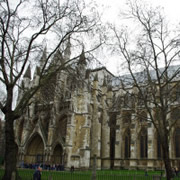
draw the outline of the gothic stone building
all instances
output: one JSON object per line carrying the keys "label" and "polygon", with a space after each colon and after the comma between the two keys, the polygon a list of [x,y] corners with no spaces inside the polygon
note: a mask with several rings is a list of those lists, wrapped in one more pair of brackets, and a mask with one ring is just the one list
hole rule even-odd
{"label": "gothic stone building", "polygon": [[[161,150],[158,137],[155,129],[151,123],[136,118],[135,111],[130,110],[119,98],[131,104],[131,100],[120,87],[120,85],[117,81],[115,76],[104,67],[91,70],[86,68],[85,58],[83,52],[77,65],[77,76],[81,78],[78,80],[64,71],[57,74],[56,77],[37,93],[21,118],[16,121],[15,126],[16,141],[19,148],[18,156],[19,162],[30,163],[62,164],[67,168],[73,166],[76,168],[87,169],[91,167],[94,154],[97,158],[97,168],[101,169],[116,168],[162,168]],[[180,126],[178,125],[172,129],[170,141],[170,155],[173,165],[177,165],[180,157]],[[38,79],[38,66],[31,80],[31,73],[29,67],[24,75],[23,88],[29,88],[36,84]],[[61,54],[57,52],[55,58],[61,58]],[[133,93],[134,88],[129,88],[129,94]],[[115,106],[115,101],[119,101],[120,106]],[[138,109],[138,104],[137,102],[133,109]],[[142,110],[142,112],[146,117],[146,112]],[[23,92],[20,92],[19,95],[20,97]]]}

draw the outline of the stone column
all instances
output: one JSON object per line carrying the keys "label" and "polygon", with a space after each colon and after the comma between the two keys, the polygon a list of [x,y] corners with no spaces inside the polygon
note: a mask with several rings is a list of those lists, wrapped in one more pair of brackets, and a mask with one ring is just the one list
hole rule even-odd
{"label": "stone column", "polygon": [[18,166],[22,167],[23,169],[24,161],[24,147],[20,146],[19,147],[19,151],[18,149],[19,153],[18,151],[18,157],[17,162]]}
{"label": "stone column", "polygon": [[55,131],[55,127],[53,126],[49,126],[48,131],[48,138],[47,145],[50,146],[52,145],[53,141],[53,139]]}
{"label": "stone column", "polygon": [[51,158],[52,153],[49,152],[51,152],[51,148],[48,146],[46,146],[44,152],[45,157],[44,161],[46,164],[50,164]]}
{"label": "stone column", "polygon": [[91,139],[91,167],[92,165],[92,158],[93,158],[95,154],[97,158],[96,164],[97,162],[97,168],[101,168],[101,161],[100,157],[101,145],[101,125],[99,121],[99,114],[98,110],[99,104],[97,99],[98,95],[98,80],[97,76],[96,76],[93,83],[93,87],[92,98],[93,102],[92,119],[92,120]]}
{"label": "stone column", "polygon": [[102,91],[102,121],[101,132],[102,130],[101,136],[102,134],[101,141],[101,152],[102,164],[102,168],[105,169],[109,169],[110,167],[110,141],[109,143],[110,137],[110,128],[108,122],[109,122],[109,118],[107,110],[108,108],[106,104],[106,99],[107,87],[105,86],[103,86]]}
{"label": "stone column", "polygon": [[137,160],[139,157],[138,150],[139,146],[138,133],[137,134],[138,128],[138,123],[136,117],[137,116],[132,114],[132,118],[131,131],[131,147],[130,145],[131,149],[130,148],[131,152],[131,156],[130,165],[131,169],[133,169],[137,168]]}
{"label": "stone column", "polygon": [[175,148],[174,143],[175,145],[174,140],[174,136],[173,136],[175,132],[174,133],[175,129],[174,127],[173,127],[169,136],[170,136],[169,139],[170,137],[169,142],[169,144],[170,148],[169,146],[170,157],[171,159],[175,158]]}
{"label": "stone column", "polygon": [[70,116],[68,116],[68,121],[67,119],[68,124],[67,125],[66,140],[65,139],[66,145],[66,167],[70,168],[72,166],[71,161],[72,152],[73,140],[75,128],[74,123],[74,114]]}
{"label": "stone column", "polygon": [[52,147],[52,145],[54,141],[56,128],[55,127],[54,125],[50,124],[49,125],[48,132],[47,143],[47,147],[45,149],[45,163],[50,164],[52,160],[52,158],[51,160],[53,154],[52,150],[53,152]]}
{"label": "stone column", "polygon": [[[79,149],[76,151],[79,151],[80,157],[80,167],[83,168],[87,169],[89,168],[90,160],[90,129],[89,118],[90,118],[88,114],[84,114],[83,117],[85,118],[85,122],[83,124],[82,122],[81,131],[79,135]],[[77,129],[78,131],[78,128]]]}
{"label": "stone column", "polygon": [[148,126],[147,131],[148,135],[147,133],[148,141],[148,160],[147,165],[148,169],[153,169],[154,165],[154,161],[155,157],[154,154],[155,156],[155,148],[154,146],[156,139],[155,140],[154,129],[153,124],[150,122],[148,122]]}
{"label": "stone column", "polygon": [[122,118],[119,114],[117,117],[116,124],[117,128],[118,127],[116,130],[116,136],[115,151],[115,156],[114,167],[118,167],[118,168],[122,166],[123,166],[122,155],[122,148],[123,144],[122,141],[123,143],[122,132],[122,128],[123,124],[122,122]]}

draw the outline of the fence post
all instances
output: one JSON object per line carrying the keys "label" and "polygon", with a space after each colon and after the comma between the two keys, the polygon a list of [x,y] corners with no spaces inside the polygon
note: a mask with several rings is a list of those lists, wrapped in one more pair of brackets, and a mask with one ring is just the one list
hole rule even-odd
{"label": "fence post", "polygon": [[13,171],[12,173],[11,180],[15,180],[16,178],[16,173],[18,172]]}
{"label": "fence post", "polygon": [[53,178],[51,174],[48,178],[48,180],[53,180]]}
{"label": "fence post", "polygon": [[96,180],[96,155],[94,155],[93,160],[92,174],[92,176],[91,180]]}

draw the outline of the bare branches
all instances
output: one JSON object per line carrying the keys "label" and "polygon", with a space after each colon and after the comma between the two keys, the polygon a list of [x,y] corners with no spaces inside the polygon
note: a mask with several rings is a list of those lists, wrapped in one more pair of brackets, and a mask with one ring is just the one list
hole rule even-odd
{"label": "bare branches", "polygon": [[[83,1],[71,0],[72,1],[66,0],[60,4],[60,0],[36,0],[32,1],[24,0],[20,0],[13,2],[5,1],[0,1],[0,82],[5,88],[5,102],[0,104],[0,110],[4,113],[6,122],[6,158],[6,169],[4,179],[10,179],[12,172],[16,172],[16,158],[10,158],[9,154],[15,157],[16,153],[10,144],[14,144],[16,148],[14,141],[14,132],[13,128],[14,120],[18,118],[23,113],[27,106],[32,100],[36,93],[42,89],[46,83],[56,78],[56,75],[62,71],[68,71],[70,65],[76,62],[80,55],[80,50],[84,41],[83,37],[85,37],[90,34],[96,32],[99,27],[97,16],[92,13],[88,14],[84,9],[87,8]],[[25,74],[25,72],[29,64],[36,63],[37,62],[36,73],[37,71],[35,81],[31,82],[31,77],[30,73]],[[44,44],[43,39],[47,40],[50,44],[45,56],[41,60],[38,56],[46,44]],[[67,44],[67,39],[71,39],[73,39],[74,51],[70,55],[70,50],[64,51],[64,48]],[[84,52],[89,53],[98,48],[102,42],[98,39],[92,47],[88,46]],[[19,88],[23,88],[17,102],[14,104],[16,92]],[[63,60],[59,57],[56,62],[53,57],[57,51],[61,51]],[[29,83],[27,88],[28,79],[26,80],[28,74]],[[23,77],[26,81],[26,84],[22,81]]]}
{"label": "bare branches", "polygon": [[[29,16],[27,17],[21,12],[25,6],[30,5],[27,1],[22,1],[20,0],[12,5],[9,1],[2,2],[0,5],[0,29],[1,33],[0,40],[0,46],[1,50],[0,59],[0,73],[1,71],[0,81],[5,85],[7,89],[11,89],[12,92],[14,88],[19,86],[18,84],[21,80],[27,66],[32,60],[35,54],[39,54],[39,50],[41,50],[44,45],[40,43],[43,35],[47,39],[47,35],[54,37],[58,35],[57,41],[55,41],[53,47],[49,50],[46,58],[43,63],[42,67],[40,69],[40,82],[39,86],[42,86],[42,82],[44,82],[46,73],[52,60],[53,56],[58,49],[63,49],[64,45],[69,37],[73,39],[77,39],[77,44],[81,45],[83,40],[77,38],[84,33],[93,32],[95,28],[98,28],[98,23],[99,19],[95,15],[90,16],[86,15],[85,7],[83,2],[69,1],[68,0],[63,3],[59,4],[59,1],[53,0],[47,1],[41,0],[33,1],[34,5],[34,13],[29,12]],[[64,65],[56,68],[52,75],[66,67],[70,63],[77,59],[78,55],[73,57],[66,61]],[[87,53],[92,52],[101,45],[101,41],[100,43],[87,50]],[[37,91],[40,88],[38,87],[27,94],[30,99]],[[25,100],[22,104],[27,104]],[[20,107],[22,108],[26,107],[24,105]]]}
{"label": "bare branches", "polygon": [[[143,104],[142,108],[148,113],[149,119],[154,126],[162,142],[162,147],[166,146],[172,127],[176,125],[177,121],[171,117],[176,109],[177,112],[180,108],[180,105],[174,97],[177,91],[180,78],[180,64],[177,65],[177,60],[179,57],[180,50],[179,39],[177,31],[171,30],[170,27],[166,21],[159,8],[154,9],[148,6],[142,6],[135,1],[129,1],[130,12],[126,15],[139,25],[137,25],[139,30],[137,39],[134,46],[129,42],[132,35],[128,35],[125,30],[119,32],[115,27],[110,27],[114,33],[115,41],[116,42],[115,47],[119,50],[120,54],[123,58],[129,73],[128,78],[129,76],[130,87],[123,86],[123,90],[128,93],[130,88],[136,88],[135,92],[133,91],[132,95],[137,101],[142,99]],[[167,170],[170,177],[171,171],[169,165],[165,164]],[[138,104],[134,107],[134,111],[138,111]],[[163,148],[164,153],[168,154],[168,149]],[[144,93],[144,88],[146,89],[146,93]],[[167,154],[167,158],[169,158]]]}
{"label": "bare branches", "polygon": [[[180,48],[177,44],[175,47],[173,42],[179,41],[178,40],[177,36],[168,31],[168,27],[162,14],[158,11],[153,10],[152,8],[148,9],[142,9],[136,1],[134,4],[130,3],[130,17],[136,20],[142,28],[142,31],[139,35],[139,39],[136,44],[137,50],[130,50],[129,46],[128,38],[127,34],[124,34],[124,32],[118,33],[117,29],[112,28],[115,35],[117,41],[118,47],[125,60],[127,64],[127,67],[131,76],[133,84],[138,88],[139,92],[141,92],[141,85],[138,83],[140,82],[137,75],[137,71],[136,67],[140,66],[145,73],[144,82],[151,91],[152,101],[151,103],[152,105],[163,108],[160,110],[167,112],[169,108],[174,102],[170,101],[170,95],[174,89],[168,86],[179,76],[179,68],[174,68],[174,72],[172,72],[172,67],[179,53]],[[167,97],[164,96],[164,90],[166,93]],[[141,69],[138,70],[141,71]]]}

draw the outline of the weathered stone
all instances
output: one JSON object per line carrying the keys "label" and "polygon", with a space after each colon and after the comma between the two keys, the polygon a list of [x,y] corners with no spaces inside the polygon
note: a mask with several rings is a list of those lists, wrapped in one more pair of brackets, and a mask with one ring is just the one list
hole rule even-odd
{"label": "weathered stone", "polygon": [[[19,161],[27,163],[63,164],[67,168],[73,166],[76,168],[89,168],[93,166],[93,157],[96,156],[96,162],[95,166],[98,168],[107,169],[111,166],[120,168],[124,167],[133,168],[159,167],[161,163],[157,160],[158,142],[157,134],[152,124],[144,121],[137,116],[139,109],[136,109],[137,101],[133,106],[134,110],[129,110],[129,108],[124,106],[123,101],[125,93],[122,89],[113,86],[114,77],[105,67],[92,70],[88,70],[88,76],[82,73],[86,73],[86,63],[80,63],[77,70],[84,69],[80,74],[77,71],[69,73],[64,71],[58,74],[53,80],[47,84],[48,88],[41,90],[33,97],[32,102],[20,119],[16,120],[15,127],[16,142],[19,148]],[[39,78],[37,73],[35,73],[33,80],[25,84],[31,88],[36,84]],[[171,158],[175,158],[174,140],[170,140],[170,150]],[[175,129],[172,129],[171,138],[174,138]],[[66,56],[64,60],[68,58],[69,49],[66,49]],[[117,107],[117,97],[120,97]],[[146,154],[141,152],[143,147]],[[0,140],[4,136],[0,133]],[[135,87],[130,93],[136,91]],[[145,118],[147,115],[143,110]],[[156,160],[155,164],[152,159]],[[45,96],[51,96],[50,98]]]}

